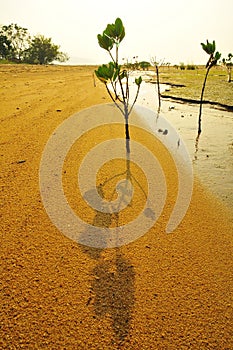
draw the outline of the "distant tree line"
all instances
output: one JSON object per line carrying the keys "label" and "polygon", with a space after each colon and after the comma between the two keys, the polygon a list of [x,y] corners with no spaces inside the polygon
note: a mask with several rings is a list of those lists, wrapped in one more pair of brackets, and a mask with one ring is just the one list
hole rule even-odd
{"label": "distant tree line", "polygon": [[69,59],[68,55],[60,51],[60,46],[53,44],[51,38],[47,38],[42,35],[38,35],[31,37],[27,29],[20,26],[16,24],[6,25],[0,26],[0,60],[6,60],[12,62],[18,63],[41,64],[48,64],[54,61],[65,62]]}

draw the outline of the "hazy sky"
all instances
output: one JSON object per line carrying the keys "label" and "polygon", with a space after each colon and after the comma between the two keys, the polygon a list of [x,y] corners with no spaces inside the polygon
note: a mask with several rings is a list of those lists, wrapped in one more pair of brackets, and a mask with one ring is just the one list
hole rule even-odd
{"label": "hazy sky", "polygon": [[224,56],[233,51],[233,0],[147,0],[143,1],[121,0],[102,0],[98,1],[82,0],[0,0],[0,24],[6,25],[14,23],[27,28],[31,35],[42,34],[47,37],[51,37],[53,42],[61,46],[61,51],[66,52],[71,58],[70,63],[104,63],[109,61],[107,52],[98,46],[96,35],[104,30],[107,24],[114,22],[116,17],[120,17],[125,25],[126,35],[120,49],[120,57],[131,58],[137,54],[139,60],[150,60],[151,55],[172,63],[205,63],[207,57],[199,44],[207,39],[216,41],[217,48]]}

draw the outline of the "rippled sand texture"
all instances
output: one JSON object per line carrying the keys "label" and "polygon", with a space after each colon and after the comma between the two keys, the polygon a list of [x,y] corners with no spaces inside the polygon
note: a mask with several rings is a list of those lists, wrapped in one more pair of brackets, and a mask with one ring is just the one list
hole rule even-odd
{"label": "rippled sand texture", "polygon": [[[164,350],[191,349],[233,349],[232,335],[233,245],[233,223],[231,214],[196,178],[190,206],[184,219],[178,228],[171,234],[165,234],[166,224],[175,201],[174,190],[177,186],[177,179],[165,153],[161,155],[167,169],[168,196],[162,215],[152,228],[142,237],[132,243],[117,249],[94,249],[76,243],[60,233],[47,216],[39,192],[39,169],[41,157],[47,140],[60,123],[76,112],[93,105],[109,101],[102,84],[94,87],[91,67],[61,67],[1,66],[0,110],[1,130],[1,241],[0,256],[1,266],[0,285],[1,291],[0,304],[0,349],[96,349],[125,349],[129,350],[154,349]],[[94,225],[109,227],[112,223],[108,217],[92,211],[86,211],[84,203],[75,202],[78,197],[75,167],[80,156],[94,141],[87,136],[66,160],[66,170],[63,180],[67,199],[77,212]],[[106,164],[98,175],[97,181],[102,182],[116,171],[121,171],[122,163],[117,161],[113,167]],[[132,217],[144,200],[143,194],[138,192],[130,213]],[[104,138],[122,136],[121,130],[106,128]],[[150,138],[141,138],[145,146],[151,147]],[[132,132],[132,138],[140,138],[140,130]],[[99,142],[103,135],[95,133],[95,143]],[[135,168],[135,176],[141,171]],[[142,187],[145,181],[141,173]]]}

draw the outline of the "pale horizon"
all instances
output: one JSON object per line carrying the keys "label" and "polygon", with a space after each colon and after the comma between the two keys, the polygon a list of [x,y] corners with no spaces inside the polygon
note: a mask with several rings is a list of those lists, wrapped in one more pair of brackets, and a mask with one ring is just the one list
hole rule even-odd
{"label": "pale horizon", "polygon": [[125,27],[126,35],[120,47],[120,59],[125,58],[131,61],[133,56],[138,56],[139,61],[144,60],[148,61],[155,56],[159,60],[163,60],[172,64],[206,64],[207,56],[199,43],[216,40],[216,49],[222,53],[222,57],[226,57],[228,53],[233,52],[233,45],[231,37],[233,30],[233,4],[232,0],[214,1],[207,0],[203,1],[199,0],[193,1],[182,0],[157,2],[150,0],[143,3],[144,8],[134,1],[110,1],[103,0],[96,2],[88,0],[84,2],[75,0],[62,0],[58,1],[34,0],[10,0],[6,1],[0,0],[1,9],[0,18],[0,25],[8,25],[16,22],[20,27],[25,27],[32,36],[39,34],[52,38],[53,43],[59,45],[61,51],[67,53],[70,59],[66,64],[98,64],[110,61],[107,51],[98,47],[97,34],[102,33],[108,23],[114,22],[117,17],[121,18]]}

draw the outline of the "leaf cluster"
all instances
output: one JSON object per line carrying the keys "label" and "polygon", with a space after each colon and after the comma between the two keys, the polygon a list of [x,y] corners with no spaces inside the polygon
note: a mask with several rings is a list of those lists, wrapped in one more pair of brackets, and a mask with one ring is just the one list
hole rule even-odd
{"label": "leaf cluster", "polygon": [[[100,47],[108,51],[113,61],[108,64],[104,64],[98,67],[95,73],[98,79],[105,84],[109,83],[115,83],[118,81],[122,88],[122,81],[124,78],[128,79],[127,71],[124,68],[123,71],[118,63],[118,47],[121,42],[125,36],[125,29],[121,19],[117,18],[114,23],[107,25],[105,30],[104,30],[102,35],[100,34],[97,35],[98,42]],[[136,86],[140,86],[142,79],[141,77],[135,79]],[[116,47],[116,56],[115,59],[111,53],[111,51],[115,45]],[[124,95],[123,98],[124,100]]]}
{"label": "leaf cluster", "polygon": [[210,68],[216,65],[221,56],[221,53],[217,52],[219,51],[215,51],[216,49],[216,45],[214,40],[212,43],[207,40],[206,45],[205,43],[201,43],[202,48],[209,56],[209,60],[207,61],[206,68]]}
{"label": "leaf cluster", "polygon": [[222,62],[225,66],[229,67],[233,66],[233,62],[231,61],[233,57],[233,54],[231,53],[229,53],[227,58],[223,58],[222,61]]}
{"label": "leaf cluster", "polygon": [[[140,86],[142,82],[142,77],[135,78],[135,82],[137,86],[137,90],[136,95],[131,107],[129,107],[129,72],[125,68],[118,64],[118,51],[120,43],[124,39],[125,35],[125,29],[121,19],[117,18],[114,23],[108,24],[102,34],[97,35],[98,42],[100,47],[106,50],[109,54],[112,60],[110,63],[99,66],[95,73],[97,77],[101,82],[105,84],[108,93],[112,100],[115,104],[120,110],[126,119],[127,119],[135,103],[138,96]],[[115,48],[115,56],[112,52],[113,48]],[[123,79],[125,79],[125,84],[123,84]],[[110,84],[112,91],[110,90],[109,85]],[[117,87],[119,87],[119,93]]]}
{"label": "leaf cluster", "polygon": [[115,43],[118,46],[125,36],[125,29],[123,25],[121,18],[117,18],[113,24],[108,24],[106,28],[103,32],[102,35],[100,34],[97,35],[98,42],[100,47],[108,51],[111,51]]}
{"label": "leaf cluster", "polygon": [[116,82],[114,81],[116,81],[120,71],[120,67],[115,64],[114,62],[110,62],[109,64],[104,64],[101,66],[99,66],[97,70],[95,70],[96,75],[99,79],[102,82],[106,84],[110,81]]}

